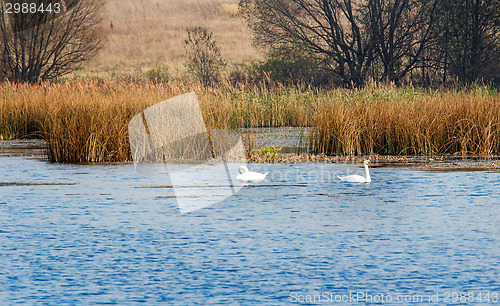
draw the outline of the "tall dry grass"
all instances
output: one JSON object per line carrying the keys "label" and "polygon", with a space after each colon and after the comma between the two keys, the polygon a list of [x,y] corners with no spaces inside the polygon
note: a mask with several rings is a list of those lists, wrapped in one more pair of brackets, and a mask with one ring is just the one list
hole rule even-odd
{"label": "tall dry grass", "polygon": [[238,0],[143,0],[139,1],[131,0],[106,0],[102,15],[103,19],[102,27],[107,39],[99,55],[86,65],[82,71],[74,72],[78,75],[108,77],[125,74],[141,74],[153,68],[168,66],[170,75],[182,75],[185,61],[185,45],[184,41],[187,37],[186,28],[201,26],[205,27],[209,32],[213,32],[223,58],[231,64],[247,62],[261,57],[258,50],[252,46],[252,33],[238,11]]}
{"label": "tall dry grass", "polygon": [[113,81],[100,82],[96,81],[75,81],[66,83],[33,85],[4,83],[0,85],[0,133],[6,138],[23,138],[36,136],[44,138],[47,142],[47,155],[49,160],[57,162],[94,162],[130,160],[130,153],[127,126],[130,119],[144,108],[167,95],[176,95],[166,88],[161,90],[157,87],[150,85],[127,84]]}
{"label": "tall dry grass", "polygon": [[358,90],[337,89],[325,91],[298,87],[234,86],[223,84],[213,87],[171,82],[164,84],[110,80],[99,81],[84,80],[50,84],[26,85],[0,83],[0,138],[27,138],[40,137],[46,139],[48,146],[47,152],[49,160],[59,162],[107,162],[131,160],[127,129],[130,119],[145,108],[168,98],[192,91],[197,92],[206,124],[211,128],[310,126],[314,128],[311,138],[312,147],[317,153],[338,154],[368,154],[372,153],[398,155],[469,154],[491,155],[500,153],[500,99],[498,91],[482,87],[465,90],[441,90],[437,91],[374,85]]}
{"label": "tall dry grass", "polygon": [[331,93],[332,98],[319,106],[318,119],[312,141],[315,151],[331,154],[368,154],[373,153],[395,155],[472,154],[487,155],[500,154],[500,99],[499,92],[485,87],[478,87],[467,90],[422,90],[411,88],[399,88],[388,86],[379,87],[375,85],[364,89],[351,91],[339,90]]}
{"label": "tall dry grass", "polygon": [[47,155],[49,160],[57,162],[110,162],[131,160],[128,138],[128,122],[137,114],[147,107],[177,95],[192,91],[198,94],[205,121],[209,128],[227,128],[273,126],[306,125],[310,123],[312,114],[309,109],[306,95],[295,89],[282,89],[273,91],[263,87],[250,89],[238,88],[223,84],[215,88],[209,88],[194,84],[173,83],[163,84],[109,80],[99,81],[87,80],[35,85],[4,83],[0,83],[0,138],[44,138],[47,142]]}

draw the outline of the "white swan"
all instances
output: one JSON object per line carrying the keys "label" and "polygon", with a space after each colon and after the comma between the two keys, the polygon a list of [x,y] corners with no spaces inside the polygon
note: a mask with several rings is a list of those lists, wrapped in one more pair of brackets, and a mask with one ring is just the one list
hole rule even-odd
{"label": "white swan", "polygon": [[345,182],[362,183],[370,183],[371,181],[371,179],[368,167],[371,164],[369,160],[365,160],[364,162],[365,172],[365,177],[358,175],[351,175],[340,177],[342,176],[337,176],[339,179]]}
{"label": "white swan", "polygon": [[238,170],[240,174],[236,175],[236,179],[243,181],[255,181],[253,182],[264,180],[268,172],[264,174],[256,172],[250,171],[249,170],[246,166],[240,166]]}

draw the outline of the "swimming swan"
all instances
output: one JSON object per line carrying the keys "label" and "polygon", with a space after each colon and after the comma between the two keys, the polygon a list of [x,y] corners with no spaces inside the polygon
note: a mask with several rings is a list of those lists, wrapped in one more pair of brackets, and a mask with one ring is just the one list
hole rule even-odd
{"label": "swimming swan", "polygon": [[342,176],[337,176],[339,179],[345,182],[362,183],[370,183],[371,181],[371,179],[368,167],[371,164],[369,160],[365,160],[364,162],[365,172],[365,177],[358,175],[351,175],[340,177]]}
{"label": "swimming swan", "polygon": [[256,172],[251,171],[250,172],[246,166],[240,166],[238,170],[240,174],[236,175],[236,179],[243,181],[259,181],[264,180],[268,172],[264,174]]}

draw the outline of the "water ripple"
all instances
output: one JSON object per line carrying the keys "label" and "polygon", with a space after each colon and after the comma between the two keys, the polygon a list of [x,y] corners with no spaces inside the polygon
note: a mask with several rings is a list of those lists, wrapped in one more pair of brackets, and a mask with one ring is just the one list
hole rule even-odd
{"label": "water ripple", "polygon": [[342,294],[361,291],[376,294],[428,294],[440,291],[498,293],[500,268],[500,216],[498,187],[500,180],[497,172],[430,172],[378,167],[372,173],[373,182],[369,185],[343,184],[334,179],[334,173],[346,173],[345,166],[332,164],[284,165],[253,165],[254,171],[293,172],[280,182],[269,181],[240,189],[237,195],[207,208],[183,216],[179,213],[169,179],[144,177],[134,172],[133,165],[85,166],[49,164],[32,160],[0,157],[0,192],[0,237],[2,268],[0,272],[0,304],[193,304],[231,304],[264,305],[289,304],[292,292],[303,295],[331,292]]}

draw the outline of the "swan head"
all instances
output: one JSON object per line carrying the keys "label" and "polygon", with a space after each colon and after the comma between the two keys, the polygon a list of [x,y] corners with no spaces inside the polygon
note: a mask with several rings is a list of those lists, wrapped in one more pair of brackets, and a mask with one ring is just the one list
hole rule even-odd
{"label": "swan head", "polygon": [[372,166],[371,162],[369,161],[371,160],[365,160],[364,163],[365,166]]}
{"label": "swan head", "polygon": [[248,168],[245,166],[240,166],[238,169],[238,170],[240,174],[247,173],[249,172]]}

